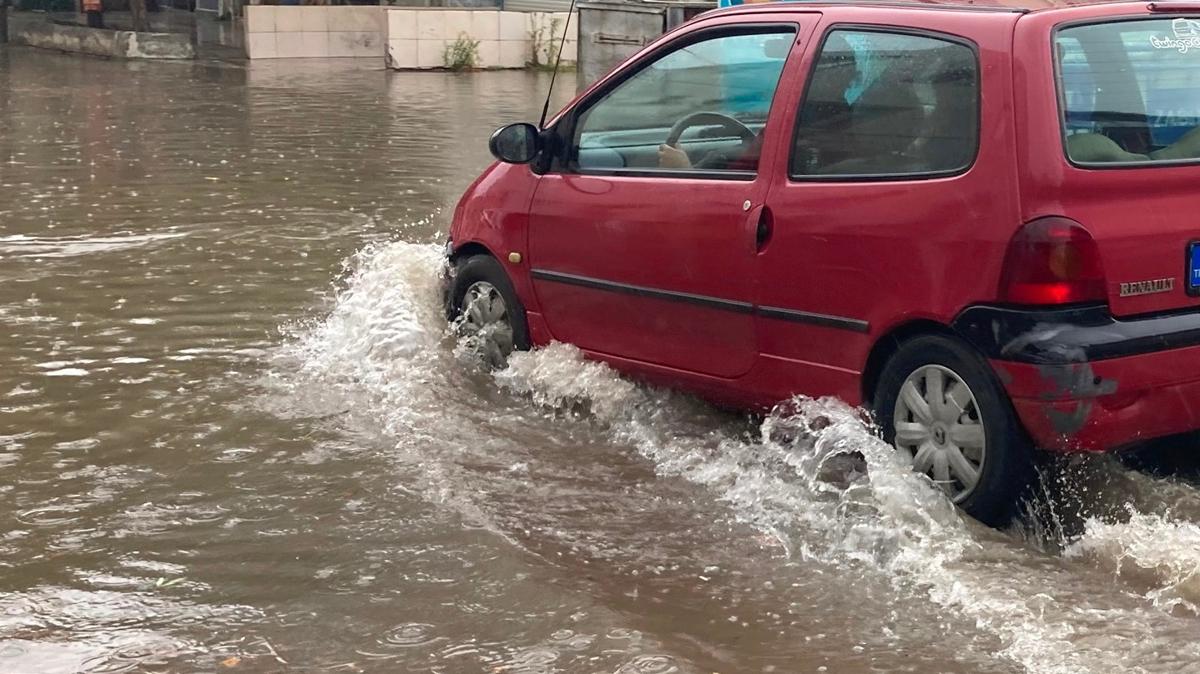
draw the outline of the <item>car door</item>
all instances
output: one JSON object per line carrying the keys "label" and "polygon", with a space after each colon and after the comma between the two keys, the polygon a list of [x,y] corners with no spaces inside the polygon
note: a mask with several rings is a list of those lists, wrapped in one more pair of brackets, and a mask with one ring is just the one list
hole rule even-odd
{"label": "car door", "polygon": [[554,339],[574,344],[590,352],[726,378],[746,373],[757,355],[753,318],[755,215],[768,183],[757,161],[784,130],[771,105],[788,57],[807,20],[810,29],[816,15],[795,14],[698,27],[657,47],[621,69],[582,99],[556,126],[565,147],[551,169],[540,180],[531,204],[528,247],[533,286],[546,324]]}
{"label": "car door", "polygon": [[896,326],[921,320],[947,323],[959,307],[994,296],[1000,255],[1017,216],[1015,173],[1004,159],[1013,125],[1007,104],[1011,83],[1004,33],[974,17],[931,17],[921,30],[863,22],[840,25],[831,17],[806,65],[809,76],[803,99],[798,102],[788,164],[769,191],[766,209],[773,230],[758,259],[761,284],[756,301],[762,352],[791,362],[798,391],[811,395],[838,395],[855,404],[861,399],[860,377],[872,345]]}

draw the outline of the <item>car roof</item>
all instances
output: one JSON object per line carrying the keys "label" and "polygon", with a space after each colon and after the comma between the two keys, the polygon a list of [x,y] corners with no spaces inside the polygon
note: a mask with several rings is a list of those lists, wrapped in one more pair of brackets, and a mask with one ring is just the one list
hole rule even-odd
{"label": "car roof", "polygon": [[789,6],[820,7],[870,6],[903,9],[939,9],[1008,12],[1032,12],[1067,8],[1080,6],[1124,3],[1145,6],[1145,2],[1130,2],[1130,0],[783,0],[785,1],[738,5],[713,12],[722,14],[764,11],[778,11]]}

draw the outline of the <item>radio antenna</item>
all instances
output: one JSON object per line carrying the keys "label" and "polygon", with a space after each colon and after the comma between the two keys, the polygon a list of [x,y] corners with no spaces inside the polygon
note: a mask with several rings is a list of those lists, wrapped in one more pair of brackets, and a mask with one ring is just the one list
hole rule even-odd
{"label": "radio antenna", "polygon": [[555,63],[538,127],[539,131],[544,128],[554,85],[561,61],[570,22],[576,4],[576,0],[571,0],[564,27],[559,49],[556,55]]}

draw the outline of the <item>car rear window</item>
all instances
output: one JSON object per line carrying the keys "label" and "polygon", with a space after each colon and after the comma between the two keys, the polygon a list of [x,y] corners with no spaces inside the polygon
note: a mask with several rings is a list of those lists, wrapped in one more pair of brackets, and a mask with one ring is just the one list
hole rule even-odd
{"label": "car rear window", "polygon": [[1181,17],[1122,21],[1074,26],[1058,30],[1055,39],[1067,156],[1077,164],[1160,164],[1200,160],[1200,18]]}

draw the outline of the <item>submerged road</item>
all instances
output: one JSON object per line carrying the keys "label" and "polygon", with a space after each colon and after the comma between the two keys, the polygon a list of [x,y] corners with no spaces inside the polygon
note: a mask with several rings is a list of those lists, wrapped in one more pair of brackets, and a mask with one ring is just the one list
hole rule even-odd
{"label": "submerged road", "polygon": [[1200,493],[1189,479],[1143,475],[1109,460],[1085,462],[1048,490],[1040,515],[1005,533],[968,523],[866,431],[854,412],[832,401],[801,401],[765,420],[736,417],[687,398],[627,382],[562,345],[519,356],[501,373],[482,373],[449,340],[435,291],[440,245],[454,199],[487,162],[488,132],[502,122],[536,118],[548,76],[528,73],[394,73],[338,62],[213,63],[118,63],[10,48],[0,53],[0,417],[0,672],[271,672],[618,673],[899,672],[1081,674],[1200,672]]}

